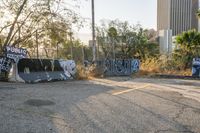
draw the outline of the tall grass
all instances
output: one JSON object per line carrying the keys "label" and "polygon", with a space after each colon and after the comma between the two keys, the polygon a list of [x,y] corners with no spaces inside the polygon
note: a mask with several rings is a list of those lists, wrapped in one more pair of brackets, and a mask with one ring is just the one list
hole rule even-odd
{"label": "tall grass", "polygon": [[143,61],[142,60],[140,71],[137,75],[144,76],[144,75],[149,76],[157,74],[161,74],[174,75],[191,76],[191,69],[184,69],[184,65],[179,61],[174,60],[168,57],[161,57],[159,58],[149,58]]}
{"label": "tall grass", "polygon": [[100,68],[95,65],[91,65],[87,67],[83,66],[82,64],[78,64],[77,66],[77,70],[76,79],[81,80],[85,80],[92,79],[96,77],[102,77],[103,75],[103,68]]}

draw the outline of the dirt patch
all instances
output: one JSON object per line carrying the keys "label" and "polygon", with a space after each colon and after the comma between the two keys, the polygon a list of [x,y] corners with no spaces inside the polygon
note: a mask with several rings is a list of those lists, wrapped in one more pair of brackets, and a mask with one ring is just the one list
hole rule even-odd
{"label": "dirt patch", "polygon": [[31,106],[35,106],[39,107],[42,106],[46,106],[55,105],[55,103],[49,100],[45,100],[35,99],[32,99],[28,100],[24,103]]}

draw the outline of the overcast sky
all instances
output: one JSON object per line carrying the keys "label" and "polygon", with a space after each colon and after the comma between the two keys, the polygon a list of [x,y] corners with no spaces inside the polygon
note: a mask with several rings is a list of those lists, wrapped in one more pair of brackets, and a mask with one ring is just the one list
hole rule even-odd
{"label": "overcast sky", "polygon": [[[140,23],[143,27],[148,28],[152,28],[156,29],[157,15],[157,0],[94,0],[95,2],[95,15],[96,23],[99,24],[101,19],[111,20],[118,19],[123,21],[127,21],[131,24],[135,24]],[[81,0],[81,5],[79,11],[81,15],[85,18],[91,19],[91,0]],[[79,31],[77,36],[84,42],[86,43],[91,37],[90,38],[91,31],[89,26],[87,26]]]}

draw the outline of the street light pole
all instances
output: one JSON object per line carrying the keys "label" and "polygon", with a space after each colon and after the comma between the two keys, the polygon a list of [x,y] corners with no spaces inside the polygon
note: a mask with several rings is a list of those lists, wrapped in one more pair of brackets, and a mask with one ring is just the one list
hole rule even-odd
{"label": "street light pole", "polygon": [[97,61],[96,60],[96,49],[95,36],[95,17],[94,4],[94,0],[91,0],[92,12],[92,36],[93,50],[93,62]]}

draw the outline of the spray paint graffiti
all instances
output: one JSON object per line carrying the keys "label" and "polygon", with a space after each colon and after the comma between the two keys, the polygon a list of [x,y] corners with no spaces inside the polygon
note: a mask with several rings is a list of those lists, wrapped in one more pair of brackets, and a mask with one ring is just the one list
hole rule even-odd
{"label": "spray paint graffiti", "polygon": [[131,71],[130,67],[131,69],[130,64],[131,66],[130,60],[117,60],[113,61],[113,66],[114,64],[112,73],[114,73],[116,75],[130,75]]}
{"label": "spray paint graffiti", "polygon": [[134,60],[131,60],[131,72],[138,72],[140,67],[140,61],[136,59],[132,59]]}
{"label": "spray paint graffiti", "polygon": [[0,60],[0,73],[3,72],[9,72],[9,71],[11,68],[11,62],[12,62],[9,58],[3,57],[1,57]]}
{"label": "spray paint graffiti", "polygon": [[195,77],[200,77],[200,58],[195,58],[193,59],[192,72],[192,76]]}
{"label": "spray paint graffiti", "polygon": [[68,77],[70,77],[76,74],[76,65],[75,61],[71,60],[66,60],[68,61],[64,60],[59,60],[59,62],[65,73]]}
{"label": "spray paint graffiti", "polygon": [[27,58],[27,50],[22,48],[17,48],[9,46],[6,46],[5,50],[6,52],[6,57],[10,59],[11,59],[16,62],[20,59]]}
{"label": "spray paint graffiti", "polygon": [[7,74],[10,73],[11,68],[13,63],[16,63],[20,60],[18,59],[26,58],[27,56],[27,50],[22,48],[17,48],[9,46],[6,46],[5,49],[4,57],[0,57],[0,80],[4,80],[6,79],[7,81]]}
{"label": "spray paint graffiti", "polygon": [[135,59],[131,59],[127,60],[110,60],[102,61],[98,61],[98,67],[103,67],[104,69],[104,75],[109,76],[128,76],[135,72],[138,72],[139,70],[140,63],[139,60]]}

